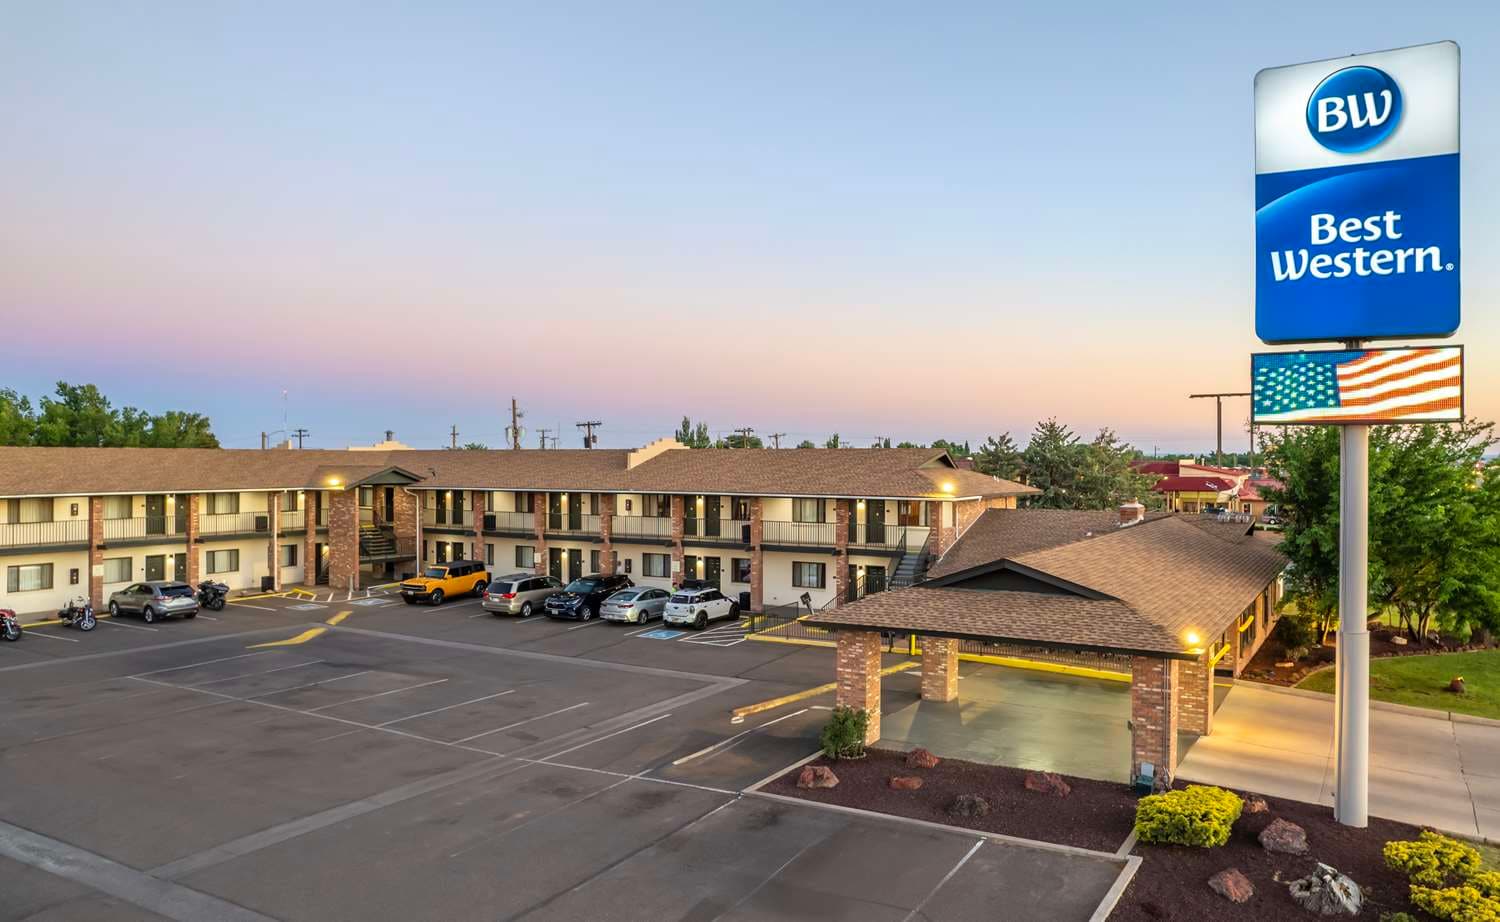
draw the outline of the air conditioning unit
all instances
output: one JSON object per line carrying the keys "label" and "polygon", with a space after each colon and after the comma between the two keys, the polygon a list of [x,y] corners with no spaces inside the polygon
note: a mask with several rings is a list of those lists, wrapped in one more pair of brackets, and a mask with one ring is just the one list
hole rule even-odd
{"label": "air conditioning unit", "polygon": [[270,522],[269,515],[256,515],[254,522],[255,531],[260,532],[269,531],[269,524]]}

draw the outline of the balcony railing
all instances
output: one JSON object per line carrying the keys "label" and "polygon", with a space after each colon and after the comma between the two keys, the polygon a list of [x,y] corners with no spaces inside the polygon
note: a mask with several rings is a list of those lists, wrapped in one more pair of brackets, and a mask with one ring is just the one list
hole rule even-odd
{"label": "balcony railing", "polygon": [[851,547],[887,549],[905,549],[907,545],[906,526],[887,524],[866,524],[857,525],[850,537],[849,543]]}
{"label": "balcony railing", "polygon": [[300,530],[305,528],[306,518],[305,510],[283,510],[280,514],[280,526],[284,531],[293,530]]}
{"label": "balcony railing", "polygon": [[63,545],[75,544],[86,545],[88,540],[88,525],[85,518],[55,522],[43,522],[0,524],[0,547],[8,548],[17,547]]}
{"label": "balcony railing", "polygon": [[748,530],[749,522],[729,519],[685,518],[684,523],[684,539],[708,540],[716,542],[749,543]]}
{"label": "balcony railing", "polygon": [[200,534],[205,536],[235,534],[266,533],[270,532],[270,513],[265,511],[247,512],[200,515],[199,528]]}
{"label": "balcony railing", "polygon": [[669,540],[672,536],[672,519],[668,517],[650,516],[631,516],[617,515],[612,517],[611,527],[612,541],[639,539],[654,539]]}
{"label": "balcony railing", "polygon": [[797,546],[832,547],[836,545],[836,524],[831,522],[817,523],[809,523],[778,521],[764,521],[762,538],[763,544]]}
{"label": "balcony railing", "polygon": [[422,520],[425,527],[459,527],[472,526],[472,512],[461,508],[440,509],[430,507],[423,510]]}
{"label": "balcony railing", "polygon": [[601,517],[596,515],[570,515],[566,513],[547,513],[546,532],[588,535],[599,535],[601,531]]}
{"label": "balcony railing", "polygon": [[535,524],[534,513],[513,511],[485,512],[483,520],[483,530],[490,531],[528,534],[534,534]]}
{"label": "balcony railing", "polygon": [[175,516],[146,516],[103,520],[103,533],[105,541],[177,536],[186,533],[186,520],[180,520]]}

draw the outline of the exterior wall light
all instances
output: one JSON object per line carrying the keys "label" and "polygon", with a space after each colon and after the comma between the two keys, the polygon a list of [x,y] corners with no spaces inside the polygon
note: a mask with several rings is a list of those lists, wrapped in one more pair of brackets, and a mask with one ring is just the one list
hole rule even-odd
{"label": "exterior wall light", "polygon": [[944,482],[941,487],[942,491],[945,493],[953,493],[955,488],[953,482]]}

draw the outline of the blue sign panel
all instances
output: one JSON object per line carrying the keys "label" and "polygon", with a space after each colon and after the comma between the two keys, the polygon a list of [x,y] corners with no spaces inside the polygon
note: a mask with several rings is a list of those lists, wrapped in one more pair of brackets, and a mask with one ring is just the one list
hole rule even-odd
{"label": "blue sign panel", "polygon": [[1460,317],[1458,96],[1458,48],[1450,42],[1263,71],[1256,78],[1256,332],[1264,342],[1275,343],[1448,336],[1457,330]]}

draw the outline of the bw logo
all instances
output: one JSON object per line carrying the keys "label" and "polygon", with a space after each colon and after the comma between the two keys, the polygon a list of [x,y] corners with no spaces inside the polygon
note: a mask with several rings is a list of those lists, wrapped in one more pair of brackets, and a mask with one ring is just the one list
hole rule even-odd
{"label": "bw logo", "polygon": [[1343,68],[1325,78],[1308,99],[1306,118],[1311,136],[1327,149],[1340,153],[1351,154],[1367,151],[1385,141],[1397,127],[1402,114],[1402,95],[1399,87],[1390,75],[1376,68],[1365,66]]}

